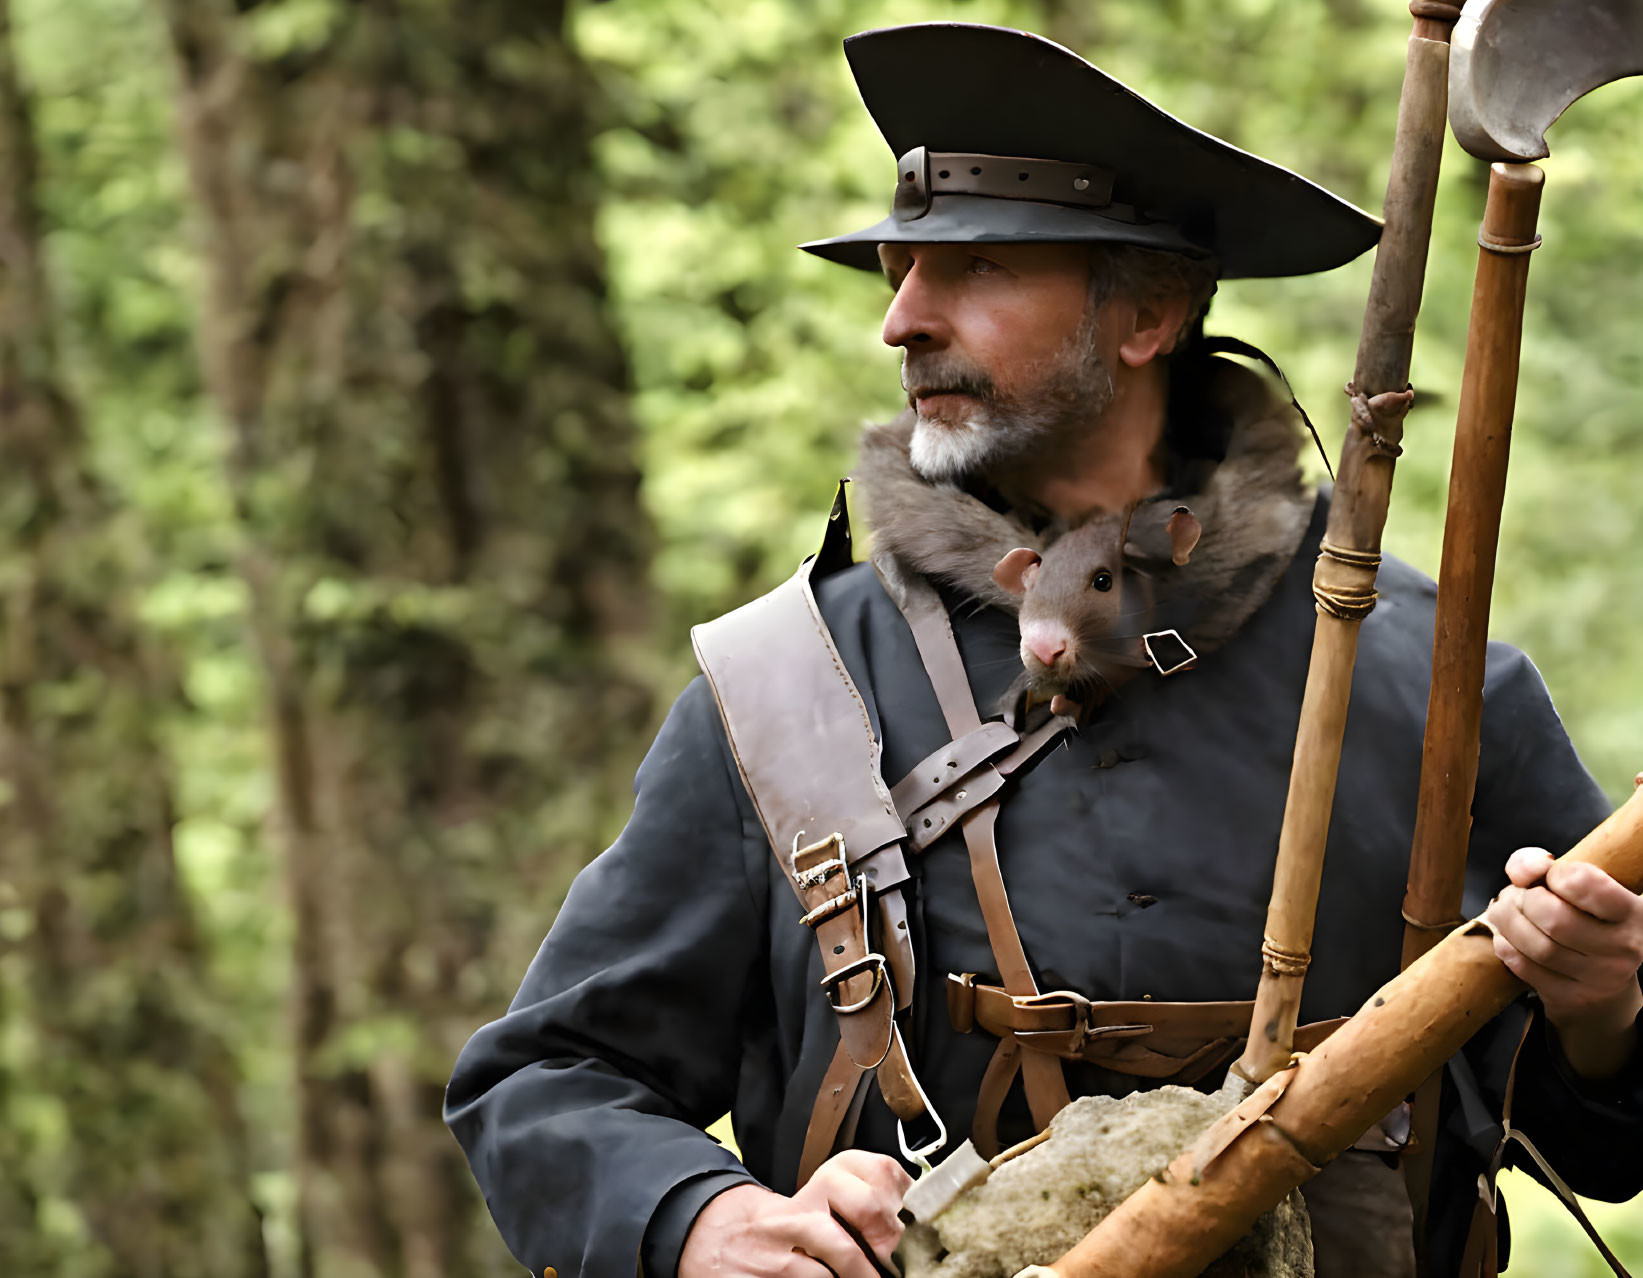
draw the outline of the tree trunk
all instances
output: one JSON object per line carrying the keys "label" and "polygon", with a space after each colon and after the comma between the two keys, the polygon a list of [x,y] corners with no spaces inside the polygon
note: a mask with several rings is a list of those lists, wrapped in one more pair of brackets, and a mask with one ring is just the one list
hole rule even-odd
{"label": "tree trunk", "polygon": [[279,823],[295,927],[298,1183],[305,1275],[510,1272],[439,1114],[443,1083],[464,1036],[506,1004],[510,980],[535,946],[567,873],[595,850],[651,703],[624,658],[648,623],[648,526],[639,505],[625,362],[604,311],[603,265],[592,235],[591,82],[564,41],[562,5],[449,0],[340,6],[304,44],[270,47],[255,3],[160,0],[177,56],[179,123],[206,242],[208,291],[199,328],[208,385],[232,432],[231,475],[277,759]]}
{"label": "tree trunk", "polygon": [[30,118],[12,55],[9,3],[0,0],[0,924],[0,1242],[0,1271],[10,1275],[117,1274],[143,1278],[249,1278],[266,1273],[259,1215],[252,1205],[234,1062],[219,1035],[201,952],[173,854],[171,784],[152,726],[171,689],[146,652],[130,612],[136,571],[109,500],[90,477],[77,410],[60,380],[35,198],[37,160]]}

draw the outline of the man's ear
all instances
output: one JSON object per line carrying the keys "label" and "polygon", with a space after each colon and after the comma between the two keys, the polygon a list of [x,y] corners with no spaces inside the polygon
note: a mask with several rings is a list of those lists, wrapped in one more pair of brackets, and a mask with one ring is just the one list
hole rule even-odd
{"label": "man's ear", "polygon": [[1136,303],[1130,315],[1129,328],[1118,348],[1120,358],[1130,367],[1141,367],[1157,356],[1170,354],[1187,320],[1189,298],[1183,290],[1173,290],[1152,295]]}

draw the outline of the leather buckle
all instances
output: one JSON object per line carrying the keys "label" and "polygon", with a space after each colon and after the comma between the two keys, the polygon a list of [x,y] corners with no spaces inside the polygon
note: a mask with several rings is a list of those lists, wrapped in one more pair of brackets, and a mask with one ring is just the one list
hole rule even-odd
{"label": "leather buckle", "polygon": [[1038,1030],[1016,1030],[1013,1036],[1024,1048],[1068,1058],[1076,1058],[1092,1024],[1091,1002],[1074,991],[1063,990],[1045,992],[1030,996],[1011,996],[1011,1004],[1018,1009],[1043,1012],[1066,1011],[1070,1022],[1063,1028]]}
{"label": "leather buckle", "polygon": [[1064,1005],[1073,1014],[1075,1026],[1082,1027],[1090,1022],[1092,1003],[1087,999],[1073,990],[1044,991],[1032,996],[1011,996],[1011,1003],[1016,1007],[1026,1010],[1054,1010]]}
{"label": "leather buckle", "polygon": [[[862,1010],[869,1005],[888,981],[887,959],[877,952],[870,952],[862,957],[845,964],[824,976],[819,983],[833,1011],[840,1015],[848,1015]],[[848,981],[871,972],[873,979],[868,995],[843,1005],[838,1001],[840,988]]]}
{"label": "leather buckle", "polygon": [[1094,1022],[1098,1004],[1073,991],[1052,991],[1033,996],[1012,996],[1011,1003],[1025,1010],[1053,1010],[1064,1006],[1071,1014],[1071,1024],[1062,1029],[1016,1031],[1014,1036],[1024,1047],[1061,1056],[1068,1059],[1079,1058],[1086,1044],[1100,1040],[1137,1038],[1152,1034],[1154,1026],[1144,1023],[1099,1025]]}
{"label": "leather buckle", "polygon": [[1174,628],[1142,635],[1143,646],[1148,664],[1154,667],[1162,678],[1194,668],[1198,655]]}

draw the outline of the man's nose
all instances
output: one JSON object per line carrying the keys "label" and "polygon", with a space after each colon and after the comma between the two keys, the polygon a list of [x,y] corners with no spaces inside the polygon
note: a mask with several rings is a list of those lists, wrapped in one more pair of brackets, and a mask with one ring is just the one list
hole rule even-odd
{"label": "man's nose", "polygon": [[916,261],[902,281],[887,311],[881,338],[889,346],[909,349],[915,346],[926,348],[940,348],[946,344],[950,334],[937,291],[931,285],[929,278]]}

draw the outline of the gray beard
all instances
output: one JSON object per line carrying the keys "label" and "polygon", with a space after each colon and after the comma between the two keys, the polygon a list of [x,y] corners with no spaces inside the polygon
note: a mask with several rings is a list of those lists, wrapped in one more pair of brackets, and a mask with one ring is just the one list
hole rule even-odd
{"label": "gray beard", "polygon": [[1093,316],[1088,316],[1056,355],[1039,385],[1020,395],[1007,395],[966,363],[940,355],[904,362],[903,385],[954,387],[978,400],[978,407],[958,423],[917,419],[910,442],[910,462],[917,473],[931,483],[955,483],[973,477],[996,480],[1004,472],[1054,470],[1075,442],[1083,437],[1112,401],[1114,389],[1110,368],[1094,351]]}

